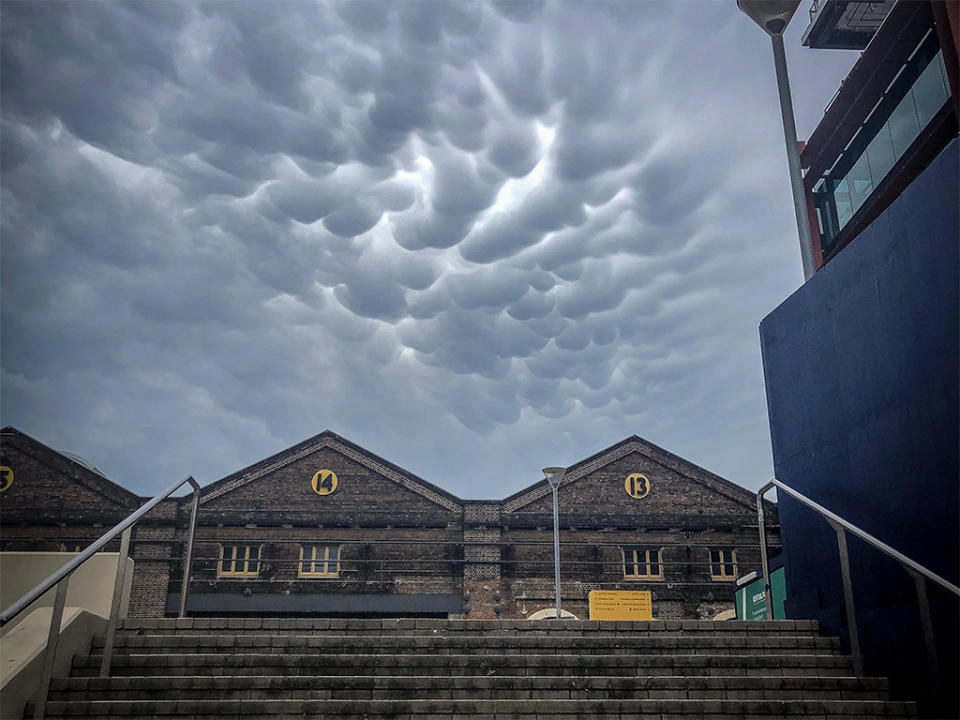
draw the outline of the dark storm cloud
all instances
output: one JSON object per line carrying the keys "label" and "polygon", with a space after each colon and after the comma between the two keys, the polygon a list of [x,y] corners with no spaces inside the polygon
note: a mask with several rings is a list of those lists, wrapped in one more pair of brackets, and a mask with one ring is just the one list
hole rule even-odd
{"label": "dark storm cloud", "polygon": [[[144,493],[190,471],[206,482],[328,427],[467,497],[506,495],[531,481],[536,466],[572,462],[635,432],[745,483],[757,481],[769,465],[756,324],[799,280],[772,72],[764,37],[730,5],[681,3],[54,3],[0,4],[0,167],[2,171],[2,419],[58,447],[83,452],[116,479]],[[816,83],[804,83],[803,54],[790,58],[797,95],[823,106],[835,84],[821,79],[850,61],[818,60]],[[817,119],[798,102],[802,135]]]}

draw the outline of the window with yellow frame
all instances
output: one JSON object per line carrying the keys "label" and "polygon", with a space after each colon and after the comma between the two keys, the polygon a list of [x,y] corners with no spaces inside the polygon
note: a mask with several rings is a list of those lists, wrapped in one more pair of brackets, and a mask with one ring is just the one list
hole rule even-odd
{"label": "window with yellow frame", "polygon": [[338,577],[340,568],[340,546],[334,545],[311,544],[311,545],[300,545],[299,577]]}
{"label": "window with yellow frame", "polygon": [[731,549],[710,549],[710,571],[712,579],[725,581],[735,579],[737,575],[736,555],[736,551]]}
{"label": "window with yellow frame", "polygon": [[222,577],[244,577],[257,576],[259,572],[261,552],[261,545],[220,544],[220,556],[218,566],[218,575]]}
{"label": "window with yellow frame", "polygon": [[624,576],[627,579],[663,579],[663,570],[661,552],[660,548],[622,547]]}

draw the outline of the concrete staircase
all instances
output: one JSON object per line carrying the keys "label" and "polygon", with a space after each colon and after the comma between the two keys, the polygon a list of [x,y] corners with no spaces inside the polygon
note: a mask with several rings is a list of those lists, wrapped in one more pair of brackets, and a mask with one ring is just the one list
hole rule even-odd
{"label": "concrete staircase", "polygon": [[840,654],[837,639],[818,637],[816,623],[805,621],[752,622],[662,621],[641,622],[276,619],[195,619],[128,619],[117,634],[112,678],[97,678],[104,640],[96,639],[90,657],[75,658],[71,677],[54,679],[45,717],[244,719],[318,718],[434,720],[440,718],[526,719],[637,718],[666,720],[791,717],[846,718],[914,717],[915,704],[888,701],[886,680],[853,677],[850,658]]}

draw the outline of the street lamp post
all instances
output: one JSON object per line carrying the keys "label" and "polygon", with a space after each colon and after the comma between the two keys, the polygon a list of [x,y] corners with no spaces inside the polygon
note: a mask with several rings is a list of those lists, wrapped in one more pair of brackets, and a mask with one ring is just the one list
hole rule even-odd
{"label": "street lamp post", "polygon": [[737,0],[737,7],[771,36],[791,185],[799,236],[802,263],[805,282],[811,277],[815,268],[811,231],[801,170],[794,113],[793,109],[783,41],[783,32],[800,4],[799,0]]}
{"label": "street lamp post", "polygon": [[565,473],[565,468],[561,467],[549,467],[543,469],[545,479],[551,487],[553,498],[554,536],[554,548],[556,616],[558,620],[561,618],[561,598],[560,575],[559,534],[558,511],[558,488],[562,480]]}

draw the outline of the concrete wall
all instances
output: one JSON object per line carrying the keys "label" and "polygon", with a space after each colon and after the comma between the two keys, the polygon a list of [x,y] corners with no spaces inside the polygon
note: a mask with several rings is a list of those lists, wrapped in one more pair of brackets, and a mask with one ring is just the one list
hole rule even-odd
{"label": "concrete wall", "polygon": [[[24,705],[36,692],[49,630],[56,587],[43,595],[17,617],[3,627],[0,639],[0,655],[2,659],[0,670],[0,718],[22,717]],[[88,654],[93,634],[104,631],[110,613],[119,553],[99,553],[90,558],[70,576],[54,671],[58,675],[67,675],[74,654]],[[0,607],[6,608],[73,558],[77,553],[41,552],[2,552],[0,556]],[[121,598],[120,617],[126,617],[134,568],[133,560],[126,558],[125,584]]]}
{"label": "concrete wall", "polygon": [[[0,669],[0,718],[22,718],[25,704],[35,696],[38,689],[38,680],[41,676],[52,611],[51,607],[40,607],[25,612],[22,621],[0,639],[3,663]],[[105,632],[107,620],[77,607],[68,607],[64,612],[53,671],[53,676],[62,677],[69,675],[73,656],[88,656],[94,634]]]}
{"label": "concrete wall", "polygon": [[[761,322],[760,331],[776,477],[956,584],[958,580],[958,508],[960,504],[958,457],[958,243],[958,156],[960,148],[956,139],[861,236]],[[928,680],[913,583],[900,566],[853,538],[849,542],[861,638],[868,674],[891,674],[893,691],[916,697]],[[845,633],[835,533],[818,516],[785,496],[780,499],[781,536],[786,557],[788,618],[818,618],[827,634]],[[955,710],[958,663],[958,603],[943,591],[930,589],[943,677],[950,680],[946,692]]]}
{"label": "concrete wall", "polygon": [[[0,556],[0,607],[6,608],[73,558],[78,553],[40,552],[2,552]],[[72,574],[69,581],[66,606],[80,608],[105,618],[109,617],[119,553],[97,553]],[[134,564],[128,557],[125,587],[121,602],[121,617],[126,617]],[[38,599],[29,610],[41,607],[52,607],[56,591],[54,587]],[[7,634],[26,613],[4,626],[3,635]]]}

